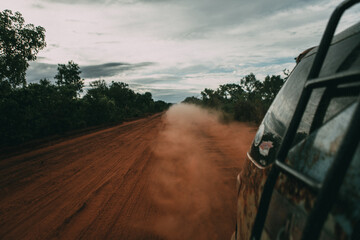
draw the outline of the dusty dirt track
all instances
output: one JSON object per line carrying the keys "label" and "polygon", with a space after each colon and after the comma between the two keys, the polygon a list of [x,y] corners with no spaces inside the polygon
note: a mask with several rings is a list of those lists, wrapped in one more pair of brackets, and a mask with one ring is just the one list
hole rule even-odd
{"label": "dusty dirt track", "polygon": [[50,239],[54,238],[67,239],[229,239],[234,229],[236,213],[236,201],[235,180],[255,132],[253,127],[243,124],[219,124],[214,115],[201,110],[181,105],[172,109],[166,114],[149,117],[63,141],[54,145],[0,160],[0,239]]}

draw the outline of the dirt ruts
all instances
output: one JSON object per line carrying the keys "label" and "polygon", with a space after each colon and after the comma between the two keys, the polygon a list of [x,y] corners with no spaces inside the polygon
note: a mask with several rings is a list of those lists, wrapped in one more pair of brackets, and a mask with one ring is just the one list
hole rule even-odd
{"label": "dirt ruts", "polygon": [[236,213],[236,199],[235,182],[236,176],[242,165],[247,150],[255,133],[253,126],[238,123],[224,124],[219,123],[217,114],[188,105],[176,105],[167,112],[59,142],[52,146],[41,148],[0,160],[0,239],[7,239],[229,239],[234,229]]}

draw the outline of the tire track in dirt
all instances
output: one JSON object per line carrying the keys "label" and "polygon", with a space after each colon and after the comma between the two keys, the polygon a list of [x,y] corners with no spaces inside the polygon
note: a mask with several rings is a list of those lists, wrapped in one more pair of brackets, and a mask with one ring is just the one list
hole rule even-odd
{"label": "tire track in dirt", "polygon": [[[49,161],[53,163],[39,175],[32,176],[24,185],[13,188],[14,184],[10,185],[7,190],[1,189],[5,194],[1,198],[1,213],[0,221],[1,225],[0,230],[1,236],[8,237],[13,236],[31,238],[48,237],[47,230],[50,234],[54,230],[59,229],[59,223],[67,223],[69,219],[69,212],[75,212],[84,205],[93,191],[108,180],[111,185],[115,185],[114,181],[122,182],[126,172],[133,161],[142,156],[141,148],[137,157],[127,153],[134,151],[142,144],[150,145],[149,137],[146,143],[140,139],[140,143],[133,139],[143,138],[148,134],[156,137],[157,127],[161,123],[159,115],[151,118],[137,121],[127,125],[129,131],[123,131],[123,126],[113,128],[113,130],[98,134],[90,134],[88,139],[82,137],[71,141],[67,144],[61,143],[57,146],[53,146],[48,149],[36,151],[42,153],[36,161]],[[14,176],[13,164],[9,164],[10,171],[6,174],[6,166],[2,160],[2,179],[12,179],[17,185],[21,184],[23,178],[18,177],[24,170],[24,175],[28,175],[28,168],[37,166],[27,164],[27,157],[33,157],[37,153],[30,153],[23,156],[16,156],[15,159],[24,159],[19,163],[26,166],[20,166]],[[107,151],[106,145],[116,142],[119,138],[123,139],[117,147]],[[94,136],[108,134],[108,140],[101,136],[102,142],[94,141]],[[81,212],[90,207],[87,203]],[[87,143],[94,149],[89,149],[85,147]],[[45,231],[40,225],[49,226]],[[34,172],[40,169],[30,169]],[[130,144],[125,144],[121,142],[126,141]],[[108,190],[114,191],[114,188]]]}
{"label": "tire track in dirt", "polygon": [[[252,127],[245,125],[230,126],[218,123],[215,115],[207,113],[203,110],[190,108],[198,114],[183,114],[181,108],[173,107],[165,114],[160,114],[80,136],[49,146],[0,160],[0,239],[181,239],[185,236],[192,238],[203,239],[207,238],[216,239],[230,238],[235,222],[235,177],[242,164],[239,158],[243,158],[252,137]],[[240,142],[233,138],[235,131],[244,135]],[[165,221],[170,217],[173,224],[169,227]],[[199,212],[200,207],[202,216],[197,218],[193,213]],[[229,134],[234,144],[230,144]],[[198,228],[195,236],[194,226]],[[173,139],[169,141],[169,133]],[[208,206],[202,206],[205,201]],[[171,133],[174,128],[178,129]]]}

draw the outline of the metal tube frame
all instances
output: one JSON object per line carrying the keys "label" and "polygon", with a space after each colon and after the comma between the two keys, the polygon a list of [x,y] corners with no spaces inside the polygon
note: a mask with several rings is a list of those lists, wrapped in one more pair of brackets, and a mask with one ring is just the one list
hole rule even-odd
{"label": "metal tube frame", "polygon": [[[252,231],[251,240],[259,240],[263,230],[273,190],[280,172],[281,171],[286,173],[286,169],[284,162],[292,144],[297,130],[307,105],[313,89],[329,84],[333,86],[347,81],[351,82],[360,75],[352,73],[346,76],[336,76],[335,79],[331,77],[328,79],[317,79],[323,64],[337,26],[342,14],[349,8],[355,4],[360,2],[360,0],[346,0],[335,9],[330,18],[322,38],[312,66],[294,113],[284,137],[278,153],[276,161],[271,170],[265,183],[263,191]],[[308,218],[302,237],[303,240],[308,239],[316,239],[320,236],[321,229],[340,187],[355,150],[350,152],[350,147],[355,148],[359,141],[359,136],[354,136],[354,133],[359,133],[360,99],[359,97],[357,108],[353,116],[348,129],[337,153],[333,164],[330,168],[323,184],[319,191],[318,197],[314,207]],[[297,178],[311,184],[316,188],[321,186],[314,182],[308,181],[305,176],[305,179]],[[297,174],[292,171],[287,172],[296,177]],[[328,201],[328,205],[323,203]]]}

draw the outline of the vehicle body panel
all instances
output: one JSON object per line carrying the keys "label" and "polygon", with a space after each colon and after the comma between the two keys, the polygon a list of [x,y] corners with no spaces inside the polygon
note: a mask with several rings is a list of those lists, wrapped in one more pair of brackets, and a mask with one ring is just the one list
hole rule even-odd
{"label": "vehicle body panel", "polygon": [[[313,62],[318,48],[314,48],[304,56],[291,73],[287,81],[278,94],[269,109],[260,126],[247,156],[246,162],[237,180],[238,202],[237,223],[235,239],[250,239],[251,231],[257,212],[263,188],[271,166],[274,162],[283,137],[291,119]],[[359,91],[359,82],[357,82],[350,92],[345,86],[340,85],[334,89],[320,88],[313,91],[287,158],[286,163],[307,176],[321,183],[324,179],[337,151],[353,113]],[[280,174],[273,193],[263,233],[261,239],[300,239],[308,215],[314,205],[316,197],[316,192],[293,178]],[[359,234],[360,220],[360,150],[359,145],[341,188],[336,202],[323,227],[320,239],[352,239]],[[321,77],[330,76],[340,72],[355,71],[360,71],[360,23],[333,37],[332,43],[320,73]],[[327,101],[329,95],[331,95],[331,100]]]}

